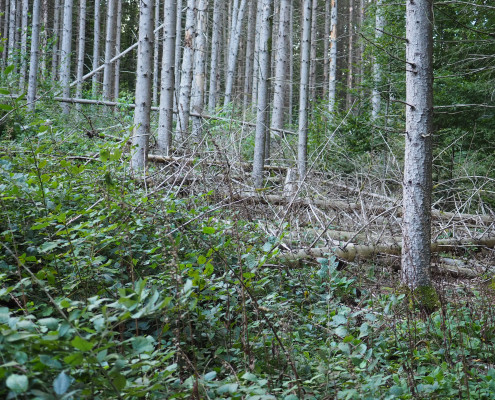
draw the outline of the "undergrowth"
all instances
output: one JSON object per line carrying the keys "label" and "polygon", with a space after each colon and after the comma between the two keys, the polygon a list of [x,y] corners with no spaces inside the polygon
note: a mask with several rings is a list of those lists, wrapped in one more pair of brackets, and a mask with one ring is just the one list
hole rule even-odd
{"label": "undergrowth", "polygon": [[[86,140],[41,121],[25,126],[14,141],[2,141],[0,161],[0,238],[0,392],[3,398],[72,399],[144,398],[323,399],[495,398],[493,289],[451,285],[440,288],[442,307],[428,317],[413,313],[398,290],[370,285],[372,265],[358,265],[342,270],[333,255],[296,269],[276,263],[282,236],[266,237],[253,221],[243,219],[234,211],[215,206],[213,191],[178,198],[170,188],[149,188],[128,172],[124,144],[109,144],[98,139]],[[393,278],[389,269],[379,273]]]}

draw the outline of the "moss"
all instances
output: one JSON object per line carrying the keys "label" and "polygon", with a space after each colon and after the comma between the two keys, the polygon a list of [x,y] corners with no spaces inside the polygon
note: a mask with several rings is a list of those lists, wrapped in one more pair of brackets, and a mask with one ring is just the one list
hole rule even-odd
{"label": "moss", "polygon": [[420,286],[412,290],[406,286],[402,286],[400,292],[405,293],[408,300],[409,308],[412,310],[418,310],[430,314],[440,308],[440,301],[436,289],[432,286]]}

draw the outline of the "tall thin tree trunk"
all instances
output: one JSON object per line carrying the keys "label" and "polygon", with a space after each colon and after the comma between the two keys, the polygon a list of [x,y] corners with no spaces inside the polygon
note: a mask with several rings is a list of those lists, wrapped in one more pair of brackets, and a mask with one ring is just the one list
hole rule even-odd
{"label": "tall thin tree trunk", "polygon": [[63,0],[55,0],[54,11],[54,19],[52,45],[52,80],[56,81],[58,74],[60,66],[59,64],[60,58],[59,50],[62,40],[62,31],[60,25],[61,14],[63,16]]}
{"label": "tall thin tree trunk", "polygon": [[[86,13],[86,0],[79,0],[79,27],[78,42],[77,69],[77,76],[76,95],[77,99],[82,97],[82,89],[83,83],[82,79],[84,70],[85,44]],[[81,109],[81,103],[76,106],[77,109]]]}
{"label": "tall thin tree trunk", "polygon": [[224,7],[223,0],[214,0],[212,33],[211,48],[210,73],[209,90],[208,108],[211,113],[215,110],[217,103],[217,83],[219,79],[219,71],[220,53],[221,45],[220,41],[221,37],[221,11]]}
{"label": "tall thin tree trunk", "polygon": [[31,44],[28,85],[27,100],[29,111],[34,112],[35,108],[37,85],[38,62],[39,56],[39,42],[40,20],[40,4],[41,0],[34,0],[33,3],[32,24]]}
{"label": "tall thin tree trunk", "polygon": [[312,7],[311,0],[303,0],[303,24],[302,29],[301,52],[300,83],[299,108],[298,146],[298,167],[299,179],[301,184],[306,175],[307,161],[307,140],[308,118],[308,91],[310,68],[310,53],[311,21]]}
{"label": "tall thin tree trunk", "polygon": [[257,110],[257,104],[256,106],[257,99],[257,95],[259,79],[259,47],[261,27],[262,15],[262,8],[263,0],[257,0],[256,28],[255,41],[253,59],[253,78],[252,89],[252,102],[253,112]]}
{"label": "tall thin tree trunk", "polygon": [[329,90],[328,88],[329,112],[330,120],[332,120],[335,109],[336,98],[337,70],[337,25],[338,21],[337,6],[337,0],[331,0],[331,14],[330,23],[331,27],[330,40],[329,72]]}
{"label": "tall thin tree trunk", "polygon": [[227,71],[224,104],[224,106],[228,105],[232,100],[232,95],[234,79],[237,66],[237,59],[243,19],[246,4],[246,0],[241,0],[238,9],[233,8],[233,19],[232,23],[233,29],[231,33],[228,52],[228,66]]}
{"label": "tall thin tree trunk", "polygon": [[347,72],[347,80],[346,103],[346,109],[350,109],[353,99],[352,93],[353,87],[354,61],[354,36],[355,32],[354,13],[354,0],[349,0],[349,23],[348,27],[349,31],[348,44],[348,49]]}
{"label": "tall thin tree trunk", "polygon": [[432,60],[433,46],[432,25],[433,17],[433,0],[416,0],[406,2],[406,120],[405,153],[403,187],[403,227],[402,269],[401,276],[402,282],[412,290],[417,291],[419,301],[431,299],[431,292],[432,288],[430,267],[431,255],[430,245],[431,235],[431,202],[432,180],[432,148],[433,82]]}
{"label": "tall thin tree trunk", "polygon": [[20,78],[19,83],[20,91],[23,92],[25,88],[26,75],[27,71],[27,48],[28,26],[28,21],[29,7],[28,0],[22,0],[22,20],[21,31],[20,66]]}
{"label": "tall thin tree trunk", "polygon": [[[156,31],[155,35],[153,55],[153,74],[152,97],[152,103],[157,105],[158,97],[159,75],[159,49],[160,35],[161,37],[160,31]],[[160,0],[155,0],[155,14],[154,18],[155,30],[160,26]]]}
{"label": "tall thin tree trunk", "polygon": [[10,8],[9,25],[8,48],[8,56],[11,63],[15,62],[14,61],[15,38],[16,28],[16,0],[10,0]]}
{"label": "tall thin tree trunk", "polygon": [[159,151],[163,154],[168,155],[172,142],[173,114],[174,95],[175,85],[175,53],[176,31],[177,5],[177,0],[165,0],[164,9],[164,21],[167,24],[164,29],[161,79],[160,102],[160,108],[157,139]]}
{"label": "tall thin tree trunk", "polygon": [[[121,41],[122,19],[122,0],[116,0],[117,4],[116,28],[115,47],[115,51],[116,55],[120,54],[121,50]],[[121,60],[120,58],[115,61],[114,68],[114,93],[113,97],[117,102],[120,95],[120,68]],[[160,0],[154,0],[158,2]]]}
{"label": "tall thin tree trunk", "polygon": [[[10,30],[9,28],[10,16],[10,0],[5,0],[5,13],[4,17],[3,36],[4,38],[8,38]],[[3,65],[5,66],[7,62],[8,52],[8,45],[4,44],[3,48],[2,57]]]}
{"label": "tall thin tree trunk", "polygon": [[[175,63],[174,72],[175,70],[175,91],[174,108],[175,112],[178,112],[178,90],[180,87],[181,72],[180,68],[181,64],[182,46],[182,14],[183,0],[177,0],[176,32]],[[174,114],[174,118],[176,118],[176,114]]]}
{"label": "tall thin tree trunk", "polygon": [[[94,20],[93,43],[93,50],[92,71],[99,67],[100,49],[100,8],[100,0],[94,0]],[[99,74],[94,74],[92,77],[92,96],[97,97],[99,81]]]}
{"label": "tall thin tree trunk", "polygon": [[263,175],[265,156],[265,139],[267,120],[269,112],[268,93],[270,66],[270,57],[269,44],[271,33],[271,27],[270,20],[272,4],[272,0],[263,0],[258,5],[261,12],[258,28],[260,30],[259,51],[258,57],[259,61],[259,70],[257,98],[257,113],[253,169],[252,175],[254,187],[260,189],[263,185]]}
{"label": "tall thin tree trunk", "polygon": [[244,83],[243,98],[243,109],[246,111],[249,105],[252,88],[253,74],[253,58],[255,37],[256,25],[256,1],[249,1],[248,18],[247,22],[246,39],[246,46],[245,69]]}
{"label": "tall thin tree trunk", "polygon": [[41,46],[40,52],[38,56],[40,64],[40,73],[42,78],[46,80],[47,74],[47,56],[48,34],[48,0],[43,0],[41,7],[42,17],[42,25],[40,29],[40,38],[39,42]]}
{"label": "tall thin tree trunk", "polygon": [[[115,8],[116,0],[108,0],[107,5],[106,31],[105,52],[105,67],[103,73],[103,100],[111,100],[112,85],[113,71],[113,66],[110,62],[114,55],[114,51],[115,45],[114,41],[115,35]],[[145,3],[140,4],[144,6]]]}
{"label": "tall thin tree trunk", "polygon": [[[205,64],[206,52],[206,36],[207,12],[208,0],[198,0],[197,6],[196,27],[196,35],[194,41],[194,74],[192,84],[191,109],[193,113],[200,115],[203,113],[204,103]],[[192,116],[192,135],[193,139],[199,141],[202,134],[202,117],[196,116]]]}
{"label": "tall thin tree trunk", "polygon": [[[372,102],[372,120],[376,121],[380,113],[381,105],[381,97],[380,90],[382,71],[381,66],[376,55],[376,49],[374,49],[375,55],[373,58],[373,79]],[[380,43],[383,33],[382,33],[385,26],[385,20],[383,10],[383,0],[376,0],[375,32],[375,42]]]}
{"label": "tall thin tree trunk", "polygon": [[276,60],[274,82],[273,107],[271,123],[271,127],[275,129],[283,129],[284,125],[284,110],[287,88],[286,74],[287,74],[289,60],[288,47],[290,16],[291,0],[280,0],[280,7],[277,45],[276,52]]}
{"label": "tall thin tree trunk", "polygon": [[[70,82],[71,68],[72,34],[72,22],[73,0],[65,0],[63,12],[63,29],[60,66],[60,81],[62,88],[63,97],[70,97]],[[69,104],[62,104],[62,109],[64,114],[68,114],[70,110]]]}
{"label": "tall thin tree trunk", "polygon": [[134,125],[132,141],[131,169],[135,171],[143,170],[146,165],[148,150],[150,131],[151,92],[152,76],[152,62],[153,40],[154,36],[153,29],[153,0],[139,0],[139,40],[137,66],[135,100]]}
{"label": "tall thin tree trunk", "polygon": [[328,89],[329,73],[329,53],[330,31],[330,20],[331,4],[331,0],[325,0],[325,16],[324,39],[324,58],[323,81],[323,99],[327,96]]}
{"label": "tall thin tree trunk", "polygon": [[317,24],[318,4],[318,0],[312,0],[312,6],[311,29],[311,34],[310,57],[310,62],[309,83],[310,97],[310,101],[315,101],[316,97],[316,82],[317,46]]}
{"label": "tall thin tree trunk", "polygon": [[193,43],[195,35],[195,0],[187,0],[187,6],[185,27],[184,46],[183,52],[178,107],[177,136],[179,142],[183,141],[187,138],[189,121],[191,84],[193,68],[193,58],[194,52],[193,47]]}
{"label": "tall thin tree trunk", "polygon": [[292,3],[290,8],[289,27],[289,64],[288,79],[289,83],[288,98],[288,119],[292,124],[293,118],[293,101],[294,79],[294,23],[293,19],[294,15],[294,4]]}

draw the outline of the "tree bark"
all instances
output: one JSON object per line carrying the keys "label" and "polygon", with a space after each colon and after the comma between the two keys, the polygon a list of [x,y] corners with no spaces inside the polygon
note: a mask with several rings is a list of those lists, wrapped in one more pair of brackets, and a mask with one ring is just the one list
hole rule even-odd
{"label": "tree bark", "polygon": [[325,0],[325,16],[324,39],[324,47],[323,51],[324,55],[323,78],[323,99],[327,96],[328,91],[329,71],[329,53],[330,31],[330,26],[331,0]]}
{"label": "tree bark", "polygon": [[[8,38],[10,30],[9,28],[10,14],[10,0],[5,0],[5,12],[3,18],[4,16],[3,36],[4,38]],[[8,52],[8,44],[7,46],[4,42],[2,56],[3,65],[5,66],[7,64]]]}
{"label": "tree bark", "polygon": [[146,165],[150,132],[151,85],[152,75],[152,62],[153,40],[154,36],[153,29],[153,0],[140,0],[139,5],[139,38],[136,81],[134,123],[134,127],[132,140],[131,169],[137,172],[144,169]]}
{"label": "tree bark", "polygon": [[20,74],[19,83],[20,91],[24,93],[26,79],[27,67],[27,48],[28,26],[28,21],[29,7],[28,0],[22,0],[22,20],[21,31],[20,64]]}
{"label": "tree bark", "polygon": [[309,90],[310,102],[315,101],[316,97],[316,75],[317,53],[317,24],[318,4],[318,0],[312,0],[312,5],[311,28],[310,60],[309,83]]}
{"label": "tree bark", "polygon": [[222,29],[221,22],[222,16],[221,11],[224,7],[223,0],[214,0],[213,19],[211,46],[210,73],[208,107],[209,112],[214,112],[217,104],[217,86],[219,78],[219,72],[220,52],[221,46],[220,42]]}
{"label": "tree bark", "polygon": [[[107,3],[106,34],[105,47],[105,66],[103,74],[103,91],[102,95],[104,100],[111,100],[112,87],[113,65],[109,62],[113,58],[115,45],[114,41],[115,35],[115,10],[116,0],[108,0]],[[145,1],[142,5],[147,3]]]}
{"label": "tree bark", "polygon": [[[79,0],[79,28],[78,43],[79,43],[77,59],[77,78],[76,78],[78,82],[76,88],[76,97],[82,97],[82,87],[83,83],[82,79],[84,70],[85,44],[85,37],[86,15],[86,0]],[[79,104],[76,108],[80,109],[81,107]]]}
{"label": "tree bark", "polygon": [[[204,107],[204,95],[205,73],[206,43],[206,36],[207,14],[208,0],[198,0],[197,4],[196,27],[196,35],[194,41],[194,66],[192,86],[191,106],[191,110],[193,114],[201,115]],[[201,117],[193,116],[192,119],[192,138],[198,143],[202,135],[202,127],[203,121]]]}
{"label": "tree bark", "polygon": [[256,27],[256,6],[257,2],[253,0],[249,2],[248,16],[246,34],[246,45],[245,68],[243,98],[243,108],[246,112],[251,99],[252,84],[253,78],[253,65],[254,47]]}
{"label": "tree bark", "polygon": [[175,65],[174,69],[175,73],[175,85],[176,97],[174,100],[174,111],[178,112],[178,91],[180,87],[181,72],[180,68],[181,64],[182,48],[182,14],[183,0],[177,0],[177,9],[176,24],[175,61]]}
{"label": "tree bark", "polygon": [[259,70],[257,100],[257,113],[254,156],[252,177],[255,188],[261,188],[263,184],[263,173],[265,157],[265,137],[267,121],[269,111],[268,98],[268,91],[270,67],[270,57],[269,44],[271,33],[270,19],[273,0],[262,0],[261,5],[261,15],[259,27],[260,31],[259,50]]}
{"label": "tree bark", "polygon": [[164,7],[164,20],[167,25],[164,27],[161,81],[160,100],[160,108],[157,139],[159,151],[164,155],[168,155],[172,142],[173,114],[175,83],[175,53],[176,31],[177,5],[177,0],[165,0]]}
{"label": "tree bark", "polygon": [[56,82],[57,78],[59,69],[59,58],[60,54],[59,51],[59,47],[61,43],[62,35],[60,27],[61,8],[63,8],[63,4],[62,0],[55,0],[54,9],[54,15],[53,19],[54,21],[53,25],[52,48],[52,80]]}
{"label": "tree bark", "polygon": [[300,87],[299,106],[298,148],[298,165],[299,181],[302,182],[306,175],[307,157],[307,149],[308,109],[308,93],[310,61],[310,48],[311,26],[311,17],[312,7],[311,0],[303,0],[303,21],[301,47]]}
{"label": "tree bark", "polygon": [[[152,103],[156,105],[158,100],[159,73],[159,49],[160,35],[161,37],[159,30],[155,34],[154,42],[153,57],[153,76]],[[155,14],[154,19],[155,31],[160,24],[160,0],[155,0]]]}
{"label": "tree bark", "polygon": [[[63,29],[60,66],[60,81],[62,88],[62,93],[63,97],[70,97],[70,84],[72,37],[72,22],[73,0],[65,0],[63,12]],[[70,110],[69,104],[62,104],[62,110],[64,114],[68,114]]]}
{"label": "tree bark", "polygon": [[432,27],[433,16],[432,7],[432,0],[417,0],[406,2],[406,125],[404,174],[403,189],[403,226],[402,281],[413,290],[424,287],[431,287],[430,267],[431,215],[432,167],[432,140],[433,86],[432,53],[433,44]]}
{"label": "tree bark", "polygon": [[354,0],[349,0],[349,11],[348,34],[347,74],[346,100],[346,110],[350,109],[353,99],[352,93],[353,85],[354,63],[354,36],[355,32],[354,13]]}
{"label": "tree bark", "polygon": [[253,69],[252,96],[251,94],[252,102],[252,108],[253,112],[256,111],[256,107],[259,77],[259,47],[261,27],[262,11],[262,0],[257,1],[256,26],[255,41],[253,59]]}
{"label": "tree bark", "polygon": [[[93,43],[93,53],[92,68],[93,70],[97,69],[99,65],[100,51],[100,0],[94,0],[94,20]],[[94,74],[92,77],[92,93],[93,97],[97,97],[99,81],[99,74]]]}
{"label": "tree bark", "polygon": [[9,24],[8,47],[8,56],[10,63],[14,63],[15,36],[16,32],[16,0],[10,0]]}
{"label": "tree bark", "polygon": [[32,24],[31,46],[29,72],[28,91],[27,95],[28,111],[35,112],[35,105],[37,86],[38,63],[39,57],[39,44],[40,22],[40,0],[34,0],[33,3]]}
{"label": "tree bark", "polygon": [[[381,66],[378,60],[377,54],[377,48],[373,49],[375,54],[373,58],[373,79],[372,102],[372,121],[376,121],[379,116],[381,107],[381,99],[380,90],[382,71]],[[383,35],[383,30],[385,27],[385,19],[383,11],[383,0],[376,0],[375,30],[375,42],[379,44]]]}
{"label": "tree bark", "polygon": [[329,71],[329,82],[328,97],[329,104],[328,108],[330,119],[332,122],[335,109],[336,98],[337,68],[337,25],[338,21],[337,6],[337,0],[331,0],[331,14],[330,23],[331,27],[330,40]]}
{"label": "tree bark", "polygon": [[[117,55],[120,54],[121,48],[121,40],[122,18],[122,0],[116,0],[117,4],[116,28],[115,47],[115,52]],[[119,58],[115,61],[114,70],[114,93],[113,98],[114,96],[115,101],[118,101],[120,94],[120,67],[121,59]]]}

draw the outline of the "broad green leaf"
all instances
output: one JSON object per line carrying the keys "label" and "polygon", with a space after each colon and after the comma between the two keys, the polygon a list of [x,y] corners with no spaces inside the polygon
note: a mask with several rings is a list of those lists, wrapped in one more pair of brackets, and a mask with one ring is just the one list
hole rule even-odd
{"label": "broad green leaf", "polygon": [[72,366],[77,366],[81,364],[83,362],[84,358],[82,353],[74,353],[70,355],[65,357],[64,358],[64,362]]}
{"label": "broad green leaf", "polygon": [[215,371],[211,371],[204,375],[204,380],[206,381],[210,381],[216,378],[217,374]]}
{"label": "broad green leaf", "polygon": [[53,382],[53,386],[54,390],[57,395],[61,395],[65,394],[70,386],[71,382],[71,378],[62,371],[55,379]]}
{"label": "broad green leaf", "polygon": [[118,373],[113,377],[112,378],[113,383],[115,387],[119,390],[121,390],[125,388],[126,384],[126,379],[122,374]]}
{"label": "broad green leaf", "polygon": [[146,352],[152,352],[154,348],[154,347],[146,337],[139,336],[132,339],[132,346],[135,351],[139,354]]}
{"label": "broad green leaf", "polygon": [[208,234],[212,234],[216,233],[216,229],[213,227],[203,227],[203,230],[202,228],[203,233]]}
{"label": "broad green leaf", "polygon": [[4,104],[0,103],[0,109],[7,111],[11,111],[13,108],[13,107],[7,104]]}
{"label": "broad green leaf", "polygon": [[28,377],[25,375],[12,374],[7,378],[6,382],[6,386],[13,391],[17,393],[21,393],[25,392],[28,388]]}
{"label": "broad green leaf", "polygon": [[62,368],[62,364],[57,360],[47,355],[40,355],[40,361],[45,365],[53,368],[58,369]]}
{"label": "broad green leaf", "polygon": [[217,389],[217,393],[220,394],[225,394],[227,393],[232,394],[236,392],[238,387],[238,384],[236,383],[230,383],[221,386]]}
{"label": "broad green leaf", "polygon": [[88,351],[92,349],[94,345],[94,344],[86,340],[79,336],[76,336],[71,342],[72,346],[79,350],[84,351]]}

